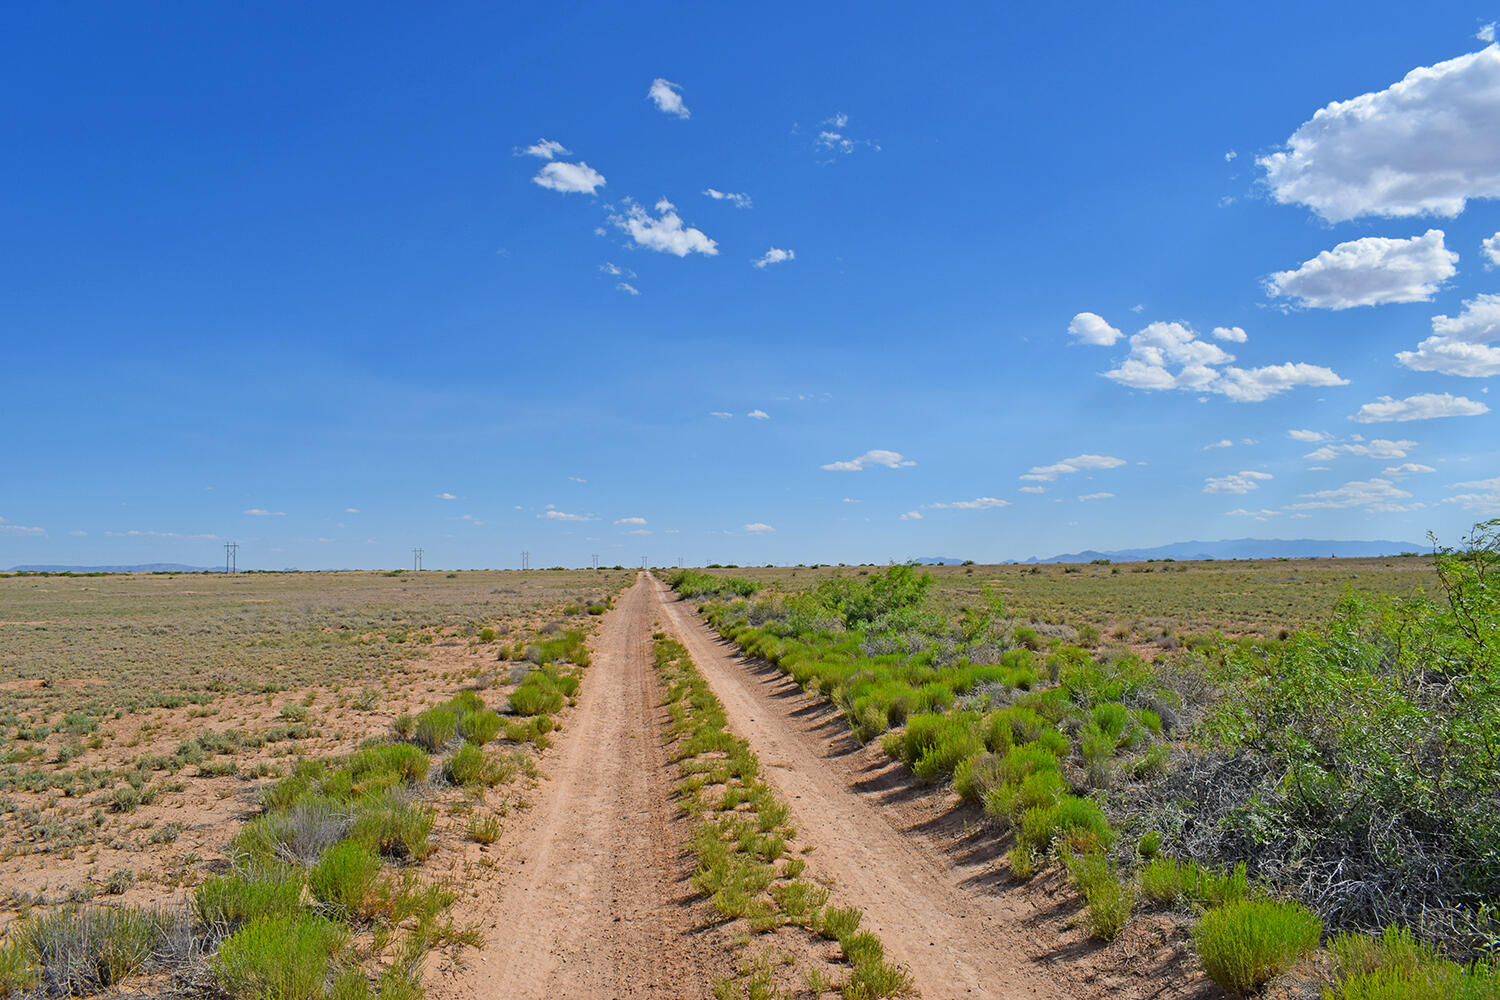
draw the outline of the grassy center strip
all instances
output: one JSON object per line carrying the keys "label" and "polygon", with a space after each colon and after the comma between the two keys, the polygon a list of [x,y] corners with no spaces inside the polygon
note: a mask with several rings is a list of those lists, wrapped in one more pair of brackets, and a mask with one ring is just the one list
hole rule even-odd
{"label": "grassy center strip", "polygon": [[[766,939],[756,955],[746,952],[734,975],[717,980],[712,989],[717,1000],[769,1000],[796,995],[836,993],[849,1000],[916,995],[909,970],[885,960],[883,945],[874,934],[858,929],[863,915],[857,908],[830,906],[830,887],[805,877],[806,860],[793,848],[796,832],[790,821],[790,808],[760,776],[760,762],[746,742],[730,733],[725,712],[681,644],[655,632],[654,664],[665,689],[670,721],[667,734],[682,777],[677,790],[681,810],[696,823],[690,844],[697,860],[692,883],[721,922],[742,924],[749,934],[739,940]],[[803,957],[799,990],[789,986],[800,953]],[[838,942],[833,954],[826,942]]]}

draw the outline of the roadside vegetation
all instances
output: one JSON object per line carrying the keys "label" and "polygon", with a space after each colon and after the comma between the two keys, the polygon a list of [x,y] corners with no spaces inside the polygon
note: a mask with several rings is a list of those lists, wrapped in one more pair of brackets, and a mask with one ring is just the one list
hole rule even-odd
{"label": "roadside vegetation", "polygon": [[[0,894],[0,998],[90,995],[119,989],[262,1000],[416,1000],[423,995],[423,971],[435,949],[455,956],[481,939],[454,910],[472,866],[490,863],[484,855],[464,857],[463,843],[493,844],[510,809],[527,803],[510,786],[538,778],[536,757],[576,696],[588,658],[585,635],[613,598],[557,584],[604,583],[604,577],[569,573],[562,581],[534,573],[496,619],[416,601],[385,675],[372,685],[314,684],[302,695],[272,691],[244,694],[215,684],[191,664],[165,658],[156,673],[194,693],[183,705],[102,712],[93,707],[93,686],[57,673],[6,690],[39,690],[44,697],[0,707],[0,871],[21,875]],[[340,573],[331,579],[300,576],[301,598],[348,583]],[[430,860],[440,849],[448,853],[441,878],[430,874]],[[439,701],[429,692],[462,684],[457,694]],[[247,797],[260,808],[241,824]],[[192,610],[179,607],[179,629],[192,620]],[[237,587],[235,578],[214,578],[211,585]]]}
{"label": "roadside vegetation", "polygon": [[1456,549],[1440,549],[1428,570],[1435,592],[1401,597],[1347,591],[1326,620],[1279,636],[1174,635],[1170,646],[1109,642],[1109,622],[1071,626],[1014,618],[998,588],[969,585],[970,602],[956,607],[931,575],[908,565],[823,576],[807,586],[761,586],[745,577],[685,573],[670,579],[699,595],[711,623],[748,654],[762,658],[841,709],[857,739],[875,742],[925,782],[952,785],[1007,841],[1010,872],[1024,881],[1044,869],[1064,871],[1080,896],[1080,921],[1093,938],[1112,940],[1140,910],[1172,913],[1193,926],[1193,946],[1209,976],[1230,992],[1248,996],[1282,975],[1325,980],[1328,995],[1342,998],[1489,997],[1500,995],[1494,959],[1500,946],[1500,780],[1500,522],[1489,522]]}
{"label": "roadside vegetation", "polygon": [[[733,975],[713,983],[716,1000],[775,1000],[806,991],[816,997],[833,992],[848,1000],[908,996],[915,992],[909,972],[887,960],[878,937],[859,929],[862,914],[856,908],[831,906],[829,887],[806,876],[806,861],[799,850],[788,806],[760,776],[760,762],[747,743],[729,732],[725,713],[681,644],[659,632],[654,635],[655,666],[665,688],[671,722],[667,733],[682,777],[678,787],[679,806],[695,823],[690,846],[697,860],[691,884],[721,922],[742,922],[751,935],[764,939],[757,953],[746,952]],[[831,965],[816,948],[821,941],[837,942],[839,962]],[[795,973],[801,983],[787,982]]]}

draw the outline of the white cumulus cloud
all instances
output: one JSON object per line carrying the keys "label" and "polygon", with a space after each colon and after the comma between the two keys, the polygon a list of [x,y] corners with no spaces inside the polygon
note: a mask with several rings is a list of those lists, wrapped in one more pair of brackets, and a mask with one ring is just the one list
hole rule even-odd
{"label": "white cumulus cloud", "polygon": [[1397,466],[1387,468],[1382,471],[1382,476],[1401,476],[1433,473],[1437,471],[1433,466],[1417,463],[1404,463]]}
{"label": "white cumulus cloud", "polygon": [[1293,440],[1308,443],[1316,443],[1331,440],[1333,436],[1331,433],[1301,429],[1288,430],[1288,437]]}
{"label": "white cumulus cloud", "polygon": [[1246,470],[1219,477],[1210,477],[1206,479],[1202,492],[1210,494],[1244,494],[1258,489],[1261,482],[1273,479],[1272,474],[1251,470]]}
{"label": "white cumulus cloud", "polygon": [[1019,487],[1018,491],[1022,493],[1033,494],[1043,494],[1047,492],[1047,488],[1043,486],[1033,485]]}
{"label": "white cumulus cloud", "polygon": [[1038,481],[1053,481],[1061,475],[1072,474],[1083,471],[1104,470],[1117,468],[1125,464],[1125,460],[1116,457],[1091,454],[1081,454],[1050,465],[1033,467],[1019,477],[1023,480]]}
{"label": "white cumulus cloud", "polygon": [[1111,346],[1124,335],[1120,330],[1111,326],[1098,314],[1091,312],[1080,312],[1075,315],[1068,326],[1068,331],[1079,343],[1100,346]]}
{"label": "white cumulus cloud", "polygon": [[0,517],[0,535],[4,535],[20,537],[47,537],[47,532],[44,528],[33,526],[28,526],[9,523],[4,517]]}
{"label": "white cumulus cloud", "polygon": [[651,216],[642,206],[626,199],[624,215],[612,215],[610,220],[616,227],[629,234],[636,244],[657,251],[684,257],[694,252],[711,256],[718,254],[717,244],[697,228],[686,226],[670,201],[661,198],[655,205],[656,217]]}
{"label": "white cumulus cloud", "polygon": [[1113,498],[1115,494],[1108,492],[1097,492],[1078,496],[1077,501],[1084,502]]}
{"label": "white cumulus cloud", "polygon": [[766,411],[759,409],[755,409],[745,414],[749,419],[766,420],[770,419],[769,415]]}
{"label": "white cumulus cloud", "polygon": [[1417,442],[1409,440],[1374,439],[1367,441],[1357,438],[1350,443],[1328,444],[1305,455],[1305,458],[1316,461],[1331,461],[1343,455],[1348,455],[1385,460],[1401,459],[1406,457],[1410,449],[1417,447]]}
{"label": "white cumulus cloud", "polygon": [[616,284],[615,289],[632,296],[638,296],[640,293],[636,287],[627,282],[621,281]]}
{"label": "white cumulus cloud", "polygon": [[1238,326],[1230,327],[1219,327],[1213,329],[1212,334],[1215,339],[1236,343],[1247,343],[1248,335],[1244,329]]}
{"label": "white cumulus cloud", "polygon": [[795,259],[795,251],[771,247],[759,258],[752,261],[752,265],[759,269],[763,269],[772,264],[788,261]]}
{"label": "white cumulus cloud", "polygon": [[1204,446],[1202,450],[1209,450],[1233,447],[1234,442],[1229,439],[1222,439]]}
{"label": "white cumulus cloud", "polygon": [[1104,372],[1105,377],[1130,388],[1151,391],[1172,389],[1219,394],[1238,402],[1258,402],[1299,386],[1324,386],[1343,385],[1348,383],[1329,368],[1305,363],[1288,363],[1247,369],[1228,365],[1236,358],[1219,346],[1200,339],[1192,328],[1182,322],[1153,322],[1130,338],[1131,353],[1117,368]]}
{"label": "white cumulus cloud", "polygon": [[1486,269],[1500,266],[1500,232],[1481,240],[1481,253],[1487,258]]}
{"label": "white cumulus cloud", "polygon": [[1365,216],[1405,217],[1418,215],[1457,216],[1470,198],[1500,198],[1500,48],[1492,44],[1482,50],[1414,70],[1386,89],[1326,105],[1292,134],[1282,150],[1256,160],[1277,202],[1303,204],[1327,221],[1338,222]]}
{"label": "white cumulus cloud", "polygon": [[1429,300],[1455,272],[1458,254],[1445,248],[1443,230],[1429,229],[1425,234],[1407,239],[1371,237],[1345,242],[1322,252],[1293,270],[1277,272],[1266,281],[1268,295],[1291,299],[1296,306],[1340,310],[1362,306]]}
{"label": "white cumulus cloud", "polygon": [[759,522],[744,524],[742,530],[754,534],[760,534],[772,532],[775,530],[772,526]]}
{"label": "white cumulus cloud", "polygon": [[583,162],[573,163],[561,161],[553,161],[544,165],[533,178],[533,182],[545,188],[563,193],[584,193],[591,194],[606,183],[604,176]]}
{"label": "white cumulus cloud", "polygon": [[516,155],[523,155],[536,157],[545,160],[551,160],[559,156],[571,155],[571,151],[566,148],[560,143],[553,140],[539,139],[533,145],[516,150]]}
{"label": "white cumulus cloud", "polygon": [[594,516],[574,513],[568,513],[554,509],[548,509],[539,514],[537,518],[566,522],[583,522],[595,520]]}
{"label": "white cumulus cloud", "polygon": [[724,192],[713,188],[708,188],[703,191],[703,194],[715,200],[726,201],[738,208],[747,209],[752,207],[752,200],[750,195],[743,193]]}
{"label": "white cumulus cloud", "polygon": [[915,462],[894,451],[875,449],[867,452],[851,460],[831,462],[820,467],[827,471],[861,471],[868,467],[881,466],[894,469],[913,466]]}
{"label": "white cumulus cloud", "polygon": [[919,511],[914,510],[900,514],[900,520],[922,520],[923,516]]}
{"label": "white cumulus cloud", "polygon": [[684,119],[690,118],[690,112],[683,102],[682,89],[679,85],[662,78],[655,78],[648,91],[647,99],[653,102],[658,109],[665,113]]}
{"label": "white cumulus cloud", "polygon": [[1490,411],[1485,404],[1467,398],[1446,393],[1429,393],[1415,395],[1399,400],[1389,396],[1380,396],[1376,402],[1364,404],[1352,418],[1359,423],[1387,422],[1400,422],[1459,416],[1477,416]]}
{"label": "white cumulus cloud", "polygon": [[646,519],[642,517],[624,517],[613,522],[615,526],[644,526],[648,523]]}
{"label": "white cumulus cloud", "polygon": [[1339,488],[1300,494],[1304,502],[1287,505],[1287,510],[1333,509],[1388,504],[1396,500],[1409,498],[1413,495],[1397,487],[1388,479],[1373,478],[1367,481],[1352,481]]}
{"label": "white cumulus cloud", "polygon": [[1500,294],[1481,294],[1465,302],[1459,315],[1453,317],[1442,315],[1432,317],[1433,336],[1424,339],[1414,351],[1397,352],[1396,358],[1408,368],[1467,377],[1486,377],[1500,374],[1500,349],[1489,345],[1500,339]]}

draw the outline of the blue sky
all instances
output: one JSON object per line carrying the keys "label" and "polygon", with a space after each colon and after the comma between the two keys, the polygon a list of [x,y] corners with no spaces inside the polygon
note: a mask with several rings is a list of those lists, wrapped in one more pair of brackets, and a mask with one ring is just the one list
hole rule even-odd
{"label": "blue sky", "polygon": [[0,563],[214,562],[238,539],[242,567],[399,566],[419,544],[433,568],[565,563],[875,561],[941,554],[985,560],[1226,537],[1456,538],[1475,520],[1500,515],[1500,416],[1488,390],[1500,369],[1500,61],[1489,4],[1163,5],[1147,16],[1118,5],[1008,11],[992,4],[690,5],[446,5],[439,13],[403,5],[42,5],[11,12],[1,43],[0,368]]}

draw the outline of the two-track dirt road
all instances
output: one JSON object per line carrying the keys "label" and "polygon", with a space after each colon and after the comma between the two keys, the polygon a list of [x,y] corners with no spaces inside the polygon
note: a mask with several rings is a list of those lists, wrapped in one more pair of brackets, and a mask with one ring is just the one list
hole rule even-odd
{"label": "two-track dirt road", "polygon": [[1069,989],[1039,972],[1020,938],[1027,933],[1013,907],[988,888],[993,876],[950,857],[898,822],[862,784],[860,772],[833,750],[837,729],[807,710],[805,697],[789,698],[779,679],[754,675],[700,619],[659,582],[645,574],[618,601],[601,626],[577,707],[543,766],[549,777],[538,791],[537,803],[507,835],[495,869],[496,889],[481,902],[480,921],[488,928],[485,946],[458,975],[432,986],[435,998],[696,998],[709,996],[712,978],[726,970],[723,938],[696,925],[684,846],[689,824],[677,816],[670,795],[676,772],[663,749],[661,696],[653,671],[651,632],[658,625],[681,640],[727,710],[731,728],[750,742],[771,781],[790,804],[800,840],[816,846],[809,869],[835,880],[839,904],[859,906],[892,958],[909,966],[924,998],[984,997],[1046,1000],[1071,996]]}

